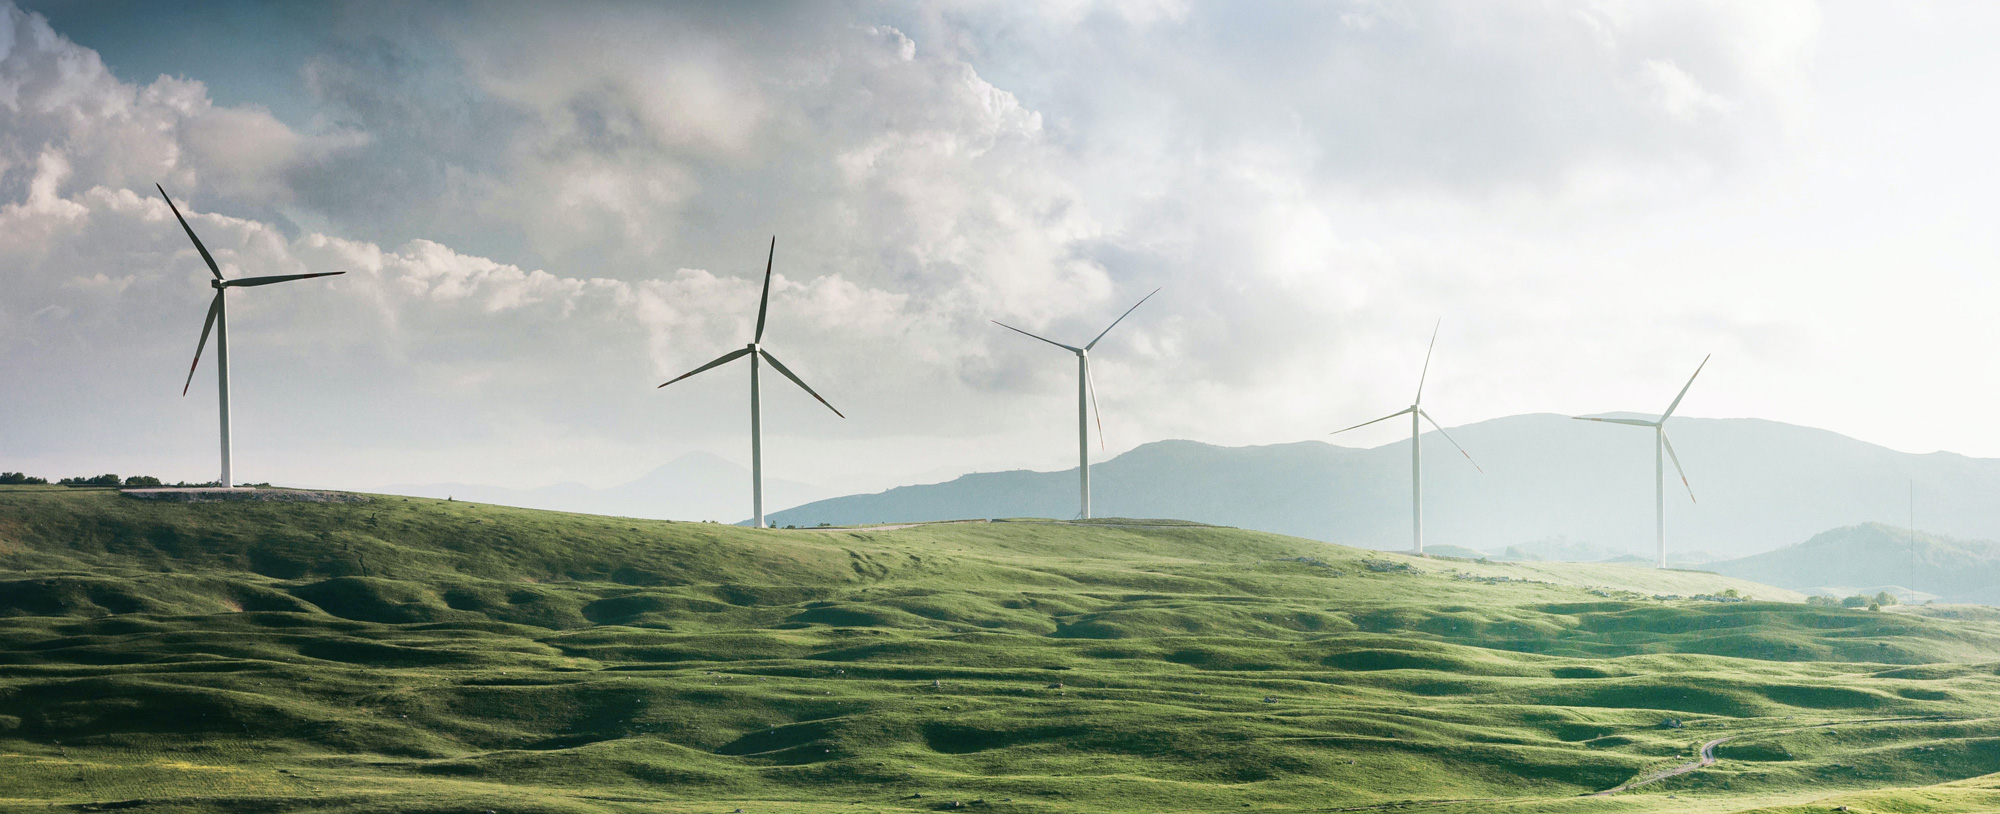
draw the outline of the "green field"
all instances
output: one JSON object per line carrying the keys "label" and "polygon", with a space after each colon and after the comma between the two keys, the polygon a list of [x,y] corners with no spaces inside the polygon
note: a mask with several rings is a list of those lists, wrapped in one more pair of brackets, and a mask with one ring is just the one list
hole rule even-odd
{"label": "green field", "polygon": [[[578,812],[689,812],[1418,810],[1444,812],[1984,811],[2000,809],[2000,658],[2000,616],[1969,608],[1849,610],[1798,605],[1798,594],[1716,575],[1625,566],[1417,559],[1235,529],[1142,521],[957,523],[894,529],[769,530],[564,514],[392,496],[359,503],[157,503],[96,490],[0,486],[0,810]],[[1692,761],[1700,743],[1722,739],[1713,765],[1607,797],[1585,796]],[[1695,599],[1735,591],[1756,601]]]}

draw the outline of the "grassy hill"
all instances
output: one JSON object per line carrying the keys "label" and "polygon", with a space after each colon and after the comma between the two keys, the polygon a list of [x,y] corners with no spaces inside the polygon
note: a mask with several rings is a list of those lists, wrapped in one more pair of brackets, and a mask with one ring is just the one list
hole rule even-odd
{"label": "grassy hill", "polygon": [[[1932,608],[1927,615],[1805,607],[1792,592],[1722,576],[1611,565],[1422,560],[1243,530],[1151,521],[955,523],[892,529],[771,530],[587,516],[388,496],[355,503],[158,503],[107,492],[0,486],[0,809],[610,812],[1329,810],[1429,802],[1431,811],[1827,811],[1826,799],[1853,800],[1853,810],[1971,811],[2000,799],[1983,777],[2000,769],[2000,614]],[[1700,743],[1722,739],[1718,764],[1610,797],[1583,797],[1693,760]]]}
{"label": "grassy hill", "polygon": [[1719,572],[1802,590],[1824,588],[1868,589],[1870,595],[1880,586],[1895,585],[1940,596],[1946,601],[2000,605],[2000,544],[1987,540],[1968,540],[1872,523],[1829,530],[1798,544],[1767,553],[1705,566]]}

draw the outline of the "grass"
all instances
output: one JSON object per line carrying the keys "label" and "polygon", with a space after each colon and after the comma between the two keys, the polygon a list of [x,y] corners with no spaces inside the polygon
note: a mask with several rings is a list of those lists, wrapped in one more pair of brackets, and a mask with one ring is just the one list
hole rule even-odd
{"label": "grass", "polygon": [[[1711,574],[1615,565],[1417,559],[1241,530],[1154,521],[960,523],[896,529],[767,530],[586,516],[380,495],[366,504],[152,503],[105,492],[0,486],[0,811],[131,804],[152,811],[931,811],[1363,810],[1424,801],[1427,811],[1956,811],[1991,810],[2000,786],[1980,779],[2000,769],[2000,615],[1948,609],[1898,613],[1806,607],[1790,592]],[[1613,797],[1580,797],[1686,761],[1698,743],[1727,736],[1718,765]],[[1694,600],[1733,590],[1759,602]]]}

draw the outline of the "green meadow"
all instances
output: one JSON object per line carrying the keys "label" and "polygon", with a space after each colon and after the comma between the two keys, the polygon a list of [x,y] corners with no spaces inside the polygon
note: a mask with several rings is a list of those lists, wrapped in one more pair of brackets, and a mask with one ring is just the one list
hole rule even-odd
{"label": "green meadow", "polygon": [[[1794,592],[1712,574],[1628,566],[1420,559],[1229,528],[1148,520],[975,522],[892,528],[769,530],[567,514],[388,496],[352,503],[163,503],[97,490],[0,486],[0,811],[653,812],[1029,812],[1417,810],[1439,812],[1947,812],[2000,810],[2000,614],[1960,605],[1869,610],[1806,606]],[[1711,740],[1716,763],[1614,794],[1590,796],[1694,761]]]}

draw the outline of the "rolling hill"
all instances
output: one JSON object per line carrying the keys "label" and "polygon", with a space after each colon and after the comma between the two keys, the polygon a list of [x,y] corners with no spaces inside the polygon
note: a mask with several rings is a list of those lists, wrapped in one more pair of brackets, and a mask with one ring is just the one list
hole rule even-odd
{"label": "rolling hill", "polygon": [[[1869,522],[1904,522],[1913,480],[1920,525],[1947,535],[2000,538],[2000,461],[1946,453],[1906,454],[1820,430],[1761,420],[1676,418],[1674,440],[1700,503],[1671,491],[1666,505],[1670,553],[1707,551],[1702,559],[1742,557],[1796,543],[1830,528]],[[1426,441],[1426,541],[1498,554],[1514,545],[1559,538],[1612,551],[1650,556],[1653,545],[1653,448],[1649,434],[1550,415],[1524,415],[1472,424],[1450,430],[1486,471],[1482,475],[1433,434]],[[1399,549],[1408,547],[1409,441],[1366,450],[1313,441],[1265,447],[1221,447],[1186,441],[1149,443],[1093,467],[1093,506],[1104,515],[1171,516],[1370,548]],[[802,526],[1019,516],[1073,517],[1075,510],[1075,469],[1064,472],[980,472],[943,483],[823,500],[771,515],[773,522]]]}
{"label": "rolling hill", "polygon": [[1754,556],[1702,566],[1717,572],[1804,591],[1841,595],[1905,589],[1936,595],[1943,602],[2000,605],[2000,544],[1989,540],[1967,540],[1872,523],[1827,531],[1799,544]]}
{"label": "rolling hill", "polygon": [[[1795,593],[1724,576],[1623,566],[1416,559],[1259,532],[1163,521],[955,523],[892,529],[773,530],[576,515],[383,495],[330,502],[160,503],[104,491],[0,486],[0,811],[22,810],[572,812],[1313,810],[1418,805],[1441,812],[1518,811],[1982,810],[2000,798],[1984,777],[2000,768],[2000,615],[1806,607]],[[1582,796],[1658,777],[1612,797]]]}

